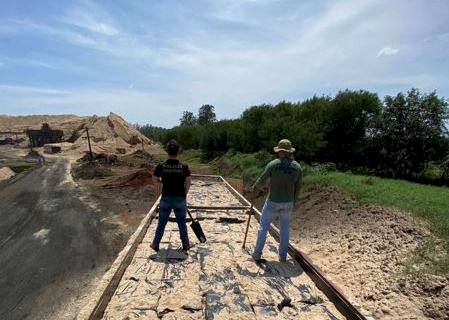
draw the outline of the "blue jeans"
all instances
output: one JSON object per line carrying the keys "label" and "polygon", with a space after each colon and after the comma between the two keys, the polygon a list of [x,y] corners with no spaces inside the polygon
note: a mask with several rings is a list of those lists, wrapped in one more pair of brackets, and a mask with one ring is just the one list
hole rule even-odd
{"label": "blue jeans", "polygon": [[280,224],[280,234],[279,257],[281,259],[286,259],[288,251],[289,237],[289,225],[292,209],[293,211],[293,202],[279,203],[272,202],[267,199],[262,210],[262,216],[261,214],[260,224],[258,232],[258,236],[254,252],[258,255],[261,255],[263,248],[265,244],[267,233],[269,229],[271,223],[274,216],[279,216]]}
{"label": "blue jeans", "polygon": [[186,224],[186,212],[187,208],[186,199],[182,197],[162,197],[159,204],[159,208],[158,223],[153,241],[153,245],[158,246],[163,236],[166,224],[167,224],[170,214],[173,208],[178,226],[183,247],[189,247],[189,242],[187,229]]}

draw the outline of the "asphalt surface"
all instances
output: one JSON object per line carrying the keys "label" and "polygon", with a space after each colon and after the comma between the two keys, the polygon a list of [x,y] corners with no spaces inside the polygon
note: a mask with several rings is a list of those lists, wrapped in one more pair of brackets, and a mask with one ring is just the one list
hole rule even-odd
{"label": "asphalt surface", "polygon": [[79,307],[79,297],[81,297],[99,268],[103,254],[102,241],[97,227],[99,216],[92,207],[80,200],[80,192],[68,175],[69,163],[63,159],[57,159],[35,170],[17,182],[4,186],[0,186],[0,319],[73,319]]}

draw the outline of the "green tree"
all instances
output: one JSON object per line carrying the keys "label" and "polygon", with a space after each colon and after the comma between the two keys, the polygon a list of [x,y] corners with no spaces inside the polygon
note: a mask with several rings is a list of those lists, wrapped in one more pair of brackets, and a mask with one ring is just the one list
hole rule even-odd
{"label": "green tree", "polygon": [[196,124],[197,123],[197,119],[193,113],[193,112],[188,111],[184,111],[182,116],[180,119],[180,125],[183,126],[192,126]]}
{"label": "green tree", "polygon": [[323,129],[325,132],[325,139],[327,142],[327,148],[325,156],[325,160],[335,162],[341,167],[348,168],[363,164],[364,160],[363,154],[367,141],[369,127],[375,117],[380,114],[382,105],[380,100],[377,94],[362,90],[358,91],[345,90],[338,92],[331,102],[324,115]]}
{"label": "green tree", "polygon": [[214,110],[214,106],[206,104],[207,105],[203,105],[199,110],[198,115],[198,124],[200,125],[204,125],[212,123],[216,121],[216,115]]}
{"label": "green tree", "polygon": [[150,125],[147,124],[142,126],[135,124],[136,128],[144,135],[150,139],[154,141],[162,141],[164,136],[168,130],[164,128]]}
{"label": "green tree", "polygon": [[260,132],[262,125],[265,121],[269,121],[269,113],[271,106],[265,104],[263,105],[250,107],[244,111],[241,117],[241,122],[242,132],[240,148],[236,149],[237,150],[245,152],[254,152],[259,150],[263,147],[263,143]]}
{"label": "green tree", "polygon": [[385,108],[379,121],[374,139],[380,150],[379,172],[395,177],[414,179],[419,179],[422,175],[426,162],[433,160],[441,160],[445,150],[445,140],[447,133],[445,122],[448,112],[448,103],[443,99],[438,97],[435,92],[428,94],[421,94],[417,89],[413,89],[406,94],[399,93],[396,97],[386,96],[385,101]]}

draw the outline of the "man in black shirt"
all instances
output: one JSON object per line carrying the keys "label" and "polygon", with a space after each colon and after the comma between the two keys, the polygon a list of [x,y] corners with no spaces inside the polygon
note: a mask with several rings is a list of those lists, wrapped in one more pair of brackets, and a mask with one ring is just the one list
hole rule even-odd
{"label": "man in black shirt", "polygon": [[154,238],[151,246],[155,251],[159,251],[159,244],[163,236],[165,227],[172,209],[173,209],[179,229],[183,250],[186,251],[190,248],[186,223],[186,209],[187,211],[186,197],[191,184],[190,171],[188,165],[180,162],[177,158],[179,147],[177,141],[171,140],[166,147],[169,159],[163,163],[158,165],[155,170],[153,176],[153,180],[159,194],[161,182],[162,184],[162,194],[159,206],[159,212],[158,223]]}

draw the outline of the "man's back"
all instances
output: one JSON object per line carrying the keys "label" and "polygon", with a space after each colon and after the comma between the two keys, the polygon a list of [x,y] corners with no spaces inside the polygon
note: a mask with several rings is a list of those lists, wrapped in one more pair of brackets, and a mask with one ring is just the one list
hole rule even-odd
{"label": "man's back", "polygon": [[186,197],[185,183],[186,177],[190,176],[190,171],[187,164],[182,164],[179,160],[173,159],[169,159],[155,168],[154,174],[156,177],[160,177],[162,181],[162,197]]}
{"label": "man's back", "polygon": [[287,157],[276,159],[268,163],[262,175],[255,184],[260,186],[260,185],[264,184],[267,179],[270,178],[270,184],[269,199],[270,201],[279,203],[286,202],[295,202],[297,194],[300,187],[302,175],[301,168],[298,162]]}

